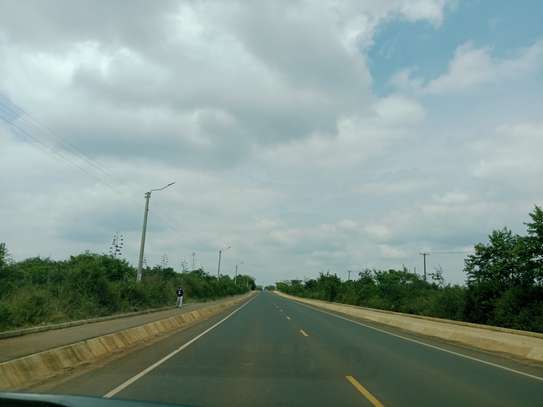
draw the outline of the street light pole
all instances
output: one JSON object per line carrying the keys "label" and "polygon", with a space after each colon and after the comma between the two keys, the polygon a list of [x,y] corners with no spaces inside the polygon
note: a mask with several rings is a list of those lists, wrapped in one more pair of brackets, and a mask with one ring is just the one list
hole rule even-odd
{"label": "street light pole", "polygon": [[231,246],[228,246],[228,247],[220,249],[219,251],[218,262],[218,268],[217,277],[219,280],[220,276],[220,272],[221,262],[222,252],[227,250],[231,248]]}
{"label": "street light pole", "polygon": [[142,231],[140,246],[138,265],[137,274],[137,282],[140,282],[142,278],[142,273],[144,258],[144,253],[146,233],[150,198],[153,191],[160,191],[165,189],[176,183],[174,182],[168,184],[163,187],[156,189],[152,189],[145,193],[145,202],[144,217]]}
{"label": "street light pole", "polygon": [[151,192],[145,192],[145,200],[144,219],[143,223],[141,241],[140,246],[138,266],[137,275],[137,282],[140,282],[142,278],[142,273],[144,254],[145,243],[147,223],[149,207],[149,203]]}
{"label": "street light pole", "polygon": [[220,277],[220,269],[221,263],[222,249],[219,249],[218,264],[217,279],[221,278]]}

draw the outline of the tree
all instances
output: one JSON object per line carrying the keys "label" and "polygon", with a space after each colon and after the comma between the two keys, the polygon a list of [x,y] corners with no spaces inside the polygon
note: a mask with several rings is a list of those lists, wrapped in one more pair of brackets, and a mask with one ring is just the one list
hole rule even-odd
{"label": "tree", "polygon": [[9,253],[7,249],[7,247],[5,243],[0,243],[0,272],[1,272],[5,269],[9,262]]}
{"label": "tree", "polygon": [[521,236],[513,233],[507,228],[493,231],[489,237],[489,244],[478,243],[475,247],[475,254],[469,255],[465,262],[465,269],[468,287],[465,310],[465,319],[474,322],[494,324],[523,329],[541,330],[543,323],[538,315],[543,314],[543,211],[537,206],[530,214],[531,222],[526,223],[528,236]]}
{"label": "tree", "polygon": [[531,277],[534,279],[534,283],[540,286],[543,286],[543,211],[540,207],[535,206],[534,211],[529,214],[532,222],[526,223],[528,235],[526,239],[526,248],[528,253],[531,271],[532,273]]}

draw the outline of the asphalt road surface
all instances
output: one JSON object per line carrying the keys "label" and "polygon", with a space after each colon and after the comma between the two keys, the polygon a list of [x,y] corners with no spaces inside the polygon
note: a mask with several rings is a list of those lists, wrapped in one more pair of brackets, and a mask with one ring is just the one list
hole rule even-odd
{"label": "asphalt road surface", "polygon": [[543,406],[543,368],[425,338],[417,337],[387,328],[385,332],[283,298],[265,291],[232,313],[228,312],[98,368],[49,387],[33,390],[42,392],[96,395],[118,398],[157,401],[198,406],[441,406]]}

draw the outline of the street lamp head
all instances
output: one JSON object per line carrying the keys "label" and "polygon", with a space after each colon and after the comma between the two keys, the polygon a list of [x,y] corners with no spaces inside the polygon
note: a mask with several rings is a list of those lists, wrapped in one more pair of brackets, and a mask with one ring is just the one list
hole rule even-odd
{"label": "street lamp head", "polygon": [[148,192],[161,191],[175,184],[175,182],[172,182],[160,188],[152,189]]}

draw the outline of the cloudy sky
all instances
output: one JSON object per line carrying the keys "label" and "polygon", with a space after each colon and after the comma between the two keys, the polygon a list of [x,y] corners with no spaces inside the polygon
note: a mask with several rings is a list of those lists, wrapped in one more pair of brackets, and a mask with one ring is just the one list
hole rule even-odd
{"label": "cloudy sky", "polygon": [[[346,277],[346,269],[402,267],[422,271],[421,251],[467,251],[495,228],[507,226],[520,233],[534,204],[542,204],[543,149],[543,8],[539,0],[518,2],[481,0],[225,1],[0,1],[0,236],[16,260],[37,255],[61,258],[85,250],[107,252],[113,232],[125,234],[125,258],[136,264],[145,192],[175,180],[175,187],[152,195],[146,256],[150,265],[158,264],[164,253],[176,269],[196,251],[196,263],[215,273],[218,248],[231,245],[224,257],[223,272],[231,273],[236,262],[244,262],[241,271],[253,274],[261,284],[283,279],[311,277],[326,269]],[[434,254],[429,257],[429,270],[441,265],[448,281],[463,282],[463,254]]]}

